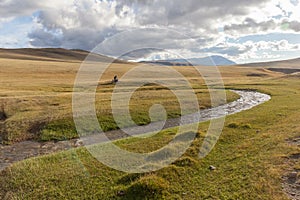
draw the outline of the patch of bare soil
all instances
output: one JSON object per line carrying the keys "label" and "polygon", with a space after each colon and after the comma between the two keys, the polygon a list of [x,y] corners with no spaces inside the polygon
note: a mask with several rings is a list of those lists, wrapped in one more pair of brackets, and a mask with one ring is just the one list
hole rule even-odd
{"label": "patch of bare soil", "polygon": [[26,141],[18,143],[16,143],[12,145],[4,145],[0,144],[0,171],[4,169],[11,164],[15,162],[23,160],[27,158],[34,157],[60,151],[78,147],[82,145],[81,141],[78,139],[72,139],[74,140],[65,141],[53,142],[55,141],[48,142]]}
{"label": "patch of bare soil", "polygon": [[260,73],[250,73],[246,75],[249,77],[261,77],[268,76],[268,74]]}

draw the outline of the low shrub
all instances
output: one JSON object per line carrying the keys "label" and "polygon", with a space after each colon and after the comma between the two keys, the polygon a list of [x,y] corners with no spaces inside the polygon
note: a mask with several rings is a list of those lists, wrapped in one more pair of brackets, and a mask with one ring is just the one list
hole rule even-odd
{"label": "low shrub", "polygon": [[231,123],[227,125],[229,126],[226,127],[233,128],[238,128],[239,127],[238,123],[234,122]]}
{"label": "low shrub", "polygon": [[130,199],[163,199],[167,194],[167,190],[169,186],[169,183],[164,179],[155,175],[148,175],[143,177],[142,177],[137,181],[132,184],[127,190],[125,193],[125,198]]}
{"label": "low shrub", "polygon": [[180,158],[174,162],[172,163],[175,165],[180,167],[191,166],[195,165],[196,163],[196,162],[193,158],[185,156],[181,158]]}
{"label": "low shrub", "polygon": [[252,128],[251,124],[244,124],[242,127],[242,128],[247,129],[252,129]]}

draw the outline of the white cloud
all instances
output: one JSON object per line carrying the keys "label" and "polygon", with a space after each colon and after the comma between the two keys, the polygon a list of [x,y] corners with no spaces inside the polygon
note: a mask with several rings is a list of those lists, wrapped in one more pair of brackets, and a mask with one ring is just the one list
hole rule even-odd
{"label": "white cloud", "polygon": [[219,48],[213,47],[209,50],[218,53],[238,62],[244,63],[250,60],[254,61],[263,60],[268,60],[276,58],[281,58],[284,51],[285,52],[296,52],[300,50],[300,44],[292,44],[290,43],[286,40],[281,40],[277,41],[258,41],[260,42],[247,41],[243,43],[234,43],[220,44],[216,46]]}
{"label": "white cloud", "polygon": [[278,32],[300,32],[300,14],[299,12],[300,8],[300,4],[292,0],[270,0],[269,2],[265,2],[259,9],[254,10],[249,14],[242,17],[239,22],[225,24],[224,29],[228,35],[229,34],[238,37],[251,34],[257,34],[268,33],[277,31]]}
{"label": "white cloud", "polygon": [[[40,10],[39,22],[42,26],[41,30],[34,31],[30,36],[34,45],[39,46],[45,45],[40,38],[43,35],[47,37],[58,29],[62,31],[62,37],[51,36],[54,37],[52,46],[59,44],[65,47],[70,47],[74,42],[74,48],[80,48],[91,49],[96,44],[100,42],[107,36],[129,28],[142,27],[168,27],[188,34],[193,37],[203,37],[203,35],[210,35],[206,37],[207,41],[217,38],[219,33],[218,28],[223,25],[221,23],[224,19],[228,21],[237,21],[240,16],[249,14],[254,7],[261,5],[269,0],[260,1],[262,0],[238,1],[234,0],[220,1],[207,1],[191,0],[183,1],[179,0],[169,1],[165,0],[143,1],[128,0],[122,1],[92,1],[88,0],[68,1],[65,3],[56,0],[50,4],[47,0]],[[74,41],[77,32],[78,34],[78,41]],[[60,5],[54,7],[55,3]],[[165,41],[165,38],[160,38]],[[58,42],[59,39],[63,41]]]}
{"label": "white cloud", "polygon": [[[159,43],[167,49],[176,51],[187,56],[193,57],[202,54],[219,53],[236,59],[240,56],[250,55],[255,56],[257,51],[277,50],[292,51],[300,47],[281,41],[266,44],[262,42],[255,43],[248,42],[240,44],[236,43],[227,43],[227,38],[238,38],[245,35],[262,34],[274,32],[300,32],[300,5],[297,0],[215,0],[211,1],[205,0],[170,0],[125,0],[121,1],[111,0],[70,0],[66,1],[56,0],[33,1],[29,0],[1,0],[0,9],[1,14],[0,23],[18,17],[35,15],[32,24],[32,31],[27,34],[33,47],[55,47],[91,49],[108,37],[125,30],[142,27],[169,28],[188,35],[199,43],[181,38],[174,38],[174,35],[164,32],[164,34],[156,33],[134,32],[134,40],[123,40],[123,42],[116,42],[115,47],[111,48],[109,53],[112,54],[130,46],[134,47],[136,41],[150,47],[152,43]],[[11,37],[6,40],[13,41]],[[264,53],[262,57],[268,54]]]}

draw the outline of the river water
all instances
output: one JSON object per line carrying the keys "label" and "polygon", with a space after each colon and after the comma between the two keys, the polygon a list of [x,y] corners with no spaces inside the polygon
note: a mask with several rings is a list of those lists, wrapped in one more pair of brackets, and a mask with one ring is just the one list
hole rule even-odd
{"label": "river water", "polygon": [[[155,131],[157,126],[161,130],[161,124],[163,123],[163,129],[185,124],[189,124],[199,122],[207,121],[211,119],[218,118],[250,109],[271,99],[269,95],[253,91],[231,90],[241,96],[239,99],[230,103],[226,104],[216,107],[208,109],[202,110],[198,113],[182,116],[181,122],[179,118],[169,119],[164,122],[158,122],[150,123],[149,125],[141,126],[130,128],[125,129],[125,132],[134,132],[137,134],[142,134],[150,132]],[[68,149],[75,148],[82,145],[84,143],[85,145],[97,142],[105,141],[105,137],[100,137],[97,134],[97,138],[92,137],[55,142],[53,141],[48,142],[26,141],[10,145],[0,145],[0,171],[4,169],[8,166],[15,162],[23,160],[27,158],[34,157]],[[105,133],[107,137],[111,140],[118,139],[129,136],[121,130],[114,130]]]}

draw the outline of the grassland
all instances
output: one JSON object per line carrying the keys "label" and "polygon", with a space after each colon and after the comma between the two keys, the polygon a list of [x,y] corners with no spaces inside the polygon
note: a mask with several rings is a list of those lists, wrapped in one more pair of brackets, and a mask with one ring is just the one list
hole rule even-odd
{"label": "grassland", "polygon": [[[15,199],[276,199],[288,199],[281,186],[283,174],[292,169],[300,170],[299,160],[292,160],[293,155],[299,154],[299,147],[288,144],[294,138],[300,137],[299,119],[300,101],[300,80],[298,76],[287,76],[283,74],[270,71],[262,67],[220,67],[226,87],[240,89],[253,89],[270,94],[273,98],[268,102],[252,109],[227,117],[223,132],[214,149],[208,156],[202,159],[198,160],[198,151],[202,142],[209,124],[208,122],[200,124],[196,139],[186,153],[171,165],[155,172],[140,174],[129,174],[111,169],[100,163],[83,147],[41,157],[26,160],[15,164],[1,172],[0,187],[0,198]],[[147,152],[156,150],[170,141],[176,132],[176,128],[172,128],[146,139],[131,138],[114,142],[121,147],[134,152]],[[194,87],[205,93],[205,88],[197,78],[191,68],[176,68],[194,81]],[[57,84],[56,90],[67,92],[57,80],[52,84]],[[48,86],[45,82],[45,90],[40,93],[54,92],[52,86]],[[16,84],[17,91],[25,91],[24,86]],[[216,170],[209,170],[210,165],[216,166]],[[71,66],[64,63],[66,70]],[[119,67],[124,66],[116,64],[116,68],[120,71]],[[172,94],[166,101],[172,101]],[[106,77],[111,77],[114,71]],[[41,80],[36,86],[41,85]],[[152,95],[157,95],[154,90]],[[10,87],[8,83],[6,90]]]}
{"label": "grassland", "polygon": [[[31,54],[26,56],[11,54],[5,55],[11,59],[0,58],[0,112],[5,115],[5,119],[1,120],[0,135],[4,143],[11,143],[29,139],[33,139],[45,141],[50,140],[63,140],[78,137],[75,128],[72,117],[72,95],[75,78],[81,62],[77,60],[69,60],[74,57],[67,56],[64,60],[45,60],[50,55],[54,57],[51,52],[41,57],[44,54],[34,57]],[[150,120],[148,113],[149,108],[155,103],[164,105],[169,118],[177,117],[181,115],[179,104],[172,92],[166,88],[155,85],[149,85],[141,88],[134,93],[130,101],[130,109],[133,120],[139,125],[149,124]],[[96,103],[97,115],[101,126],[104,131],[120,128],[113,119],[111,109],[111,97],[114,86],[110,84],[104,84],[110,81],[115,74],[122,76],[123,74],[136,66],[136,64],[124,63],[113,63],[103,75],[96,93]],[[199,75],[194,69],[183,70],[177,67],[177,70],[184,74],[194,89],[199,101],[199,107],[203,109],[211,106],[210,97],[207,89]],[[235,94],[227,91],[227,100],[232,101],[239,97]],[[130,87],[125,87],[124,91],[130,91]],[[122,124],[123,128],[131,124]],[[60,55],[59,59],[65,58]]]}

